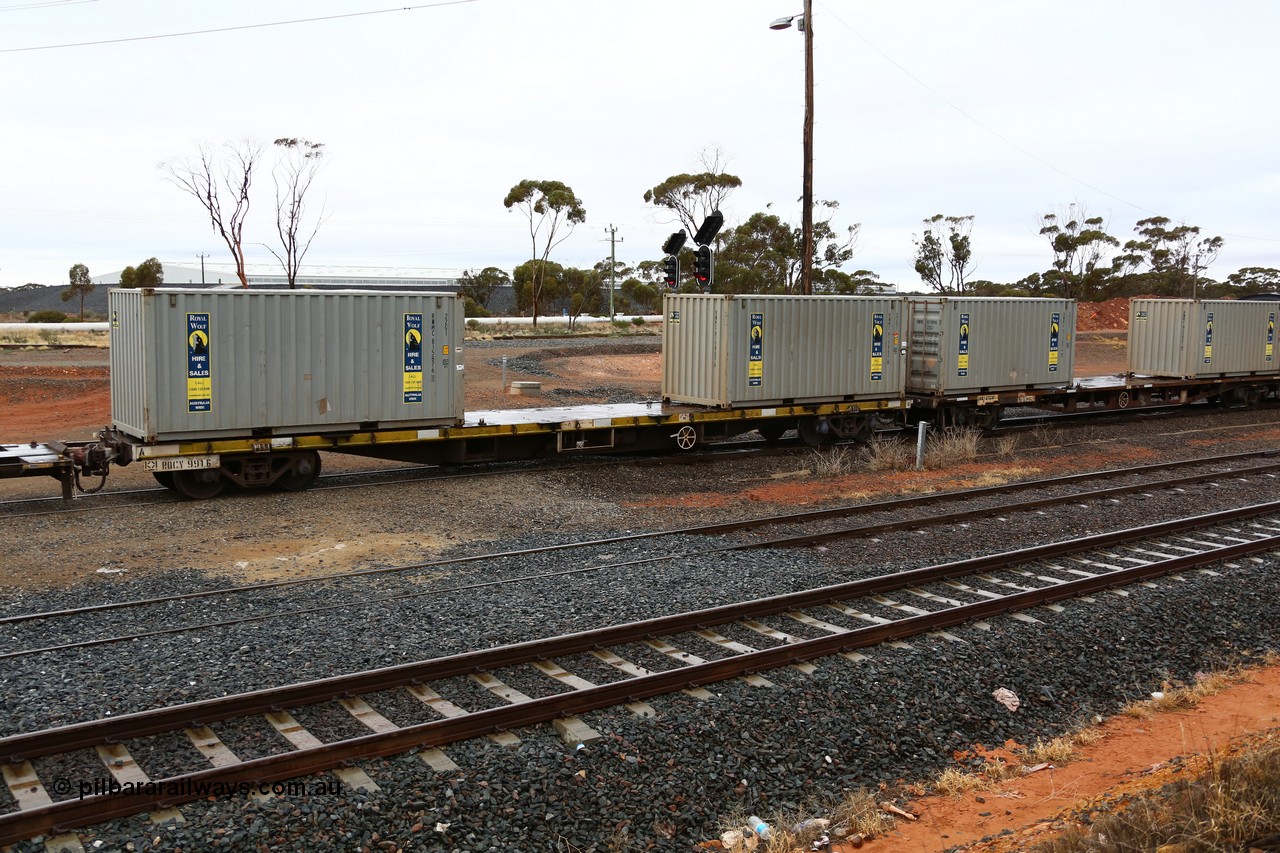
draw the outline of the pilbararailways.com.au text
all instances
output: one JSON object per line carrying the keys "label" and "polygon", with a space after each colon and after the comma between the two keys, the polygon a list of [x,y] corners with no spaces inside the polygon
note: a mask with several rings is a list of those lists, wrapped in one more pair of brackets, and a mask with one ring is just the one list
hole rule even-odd
{"label": "pilbararailways.com.au text", "polygon": [[49,787],[50,793],[59,798],[66,798],[74,794],[79,799],[93,796],[114,795],[138,795],[183,798],[226,798],[238,796],[298,796],[339,795],[343,789],[342,783],[334,777],[311,781],[293,780],[273,783],[227,782],[204,780],[192,780],[120,782],[112,778],[97,778],[89,780],[54,779]]}

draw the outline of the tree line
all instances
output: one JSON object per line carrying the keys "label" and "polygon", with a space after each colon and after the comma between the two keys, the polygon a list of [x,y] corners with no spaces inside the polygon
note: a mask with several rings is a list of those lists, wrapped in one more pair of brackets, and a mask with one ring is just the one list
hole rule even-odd
{"label": "tree line", "polygon": [[[920,282],[887,283],[871,269],[844,270],[855,254],[860,223],[837,225],[838,201],[814,201],[813,293],[862,294],[894,290],[994,296],[1041,296],[1093,301],[1141,295],[1213,298],[1280,291],[1280,269],[1246,267],[1217,282],[1205,274],[1225,245],[1224,237],[1205,234],[1200,227],[1158,216],[1138,220],[1126,241],[1112,235],[1105,220],[1076,203],[1039,216],[1034,223],[1049,252],[1049,267],[1008,284],[973,278],[975,215],[935,215],[923,220],[911,261]],[[660,258],[630,264],[601,261],[587,271],[563,267],[550,260],[551,252],[587,219],[584,204],[564,182],[524,180],[513,187],[503,202],[508,210],[519,209],[529,223],[532,255],[509,276],[494,267],[464,274],[461,287],[471,313],[483,312],[498,283],[514,287],[518,309],[536,317],[548,312],[599,313],[609,305],[605,289],[612,273],[620,283],[614,305],[621,314],[658,312],[666,285]],[[798,292],[802,259],[802,230],[773,213],[770,205],[717,235],[711,291],[722,293],[792,294]],[[710,212],[718,210],[743,180],[725,170],[723,153],[716,150],[702,153],[703,172],[674,174],[642,193],[645,202],[661,208],[691,235]],[[690,245],[681,252],[681,276],[674,289],[694,293],[704,287],[693,277]]]}

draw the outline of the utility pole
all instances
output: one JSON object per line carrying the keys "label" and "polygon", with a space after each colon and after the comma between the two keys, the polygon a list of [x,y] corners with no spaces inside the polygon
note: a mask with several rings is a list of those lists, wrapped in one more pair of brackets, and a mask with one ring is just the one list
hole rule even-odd
{"label": "utility pole", "polygon": [[204,259],[210,255],[207,254],[198,254],[201,264],[201,283],[203,287],[205,284],[205,272]]}
{"label": "utility pole", "polygon": [[624,242],[626,238],[616,238],[617,228],[611,224],[608,228],[605,229],[610,236],[611,249],[610,254],[610,288],[609,297],[610,317],[611,323],[615,318],[614,302],[614,292],[616,288],[616,242]]}
{"label": "utility pole", "polygon": [[812,273],[814,244],[813,223],[813,119],[814,108],[812,0],[804,0],[805,105],[803,135],[802,238],[802,259],[800,288],[802,295],[812,294]]}

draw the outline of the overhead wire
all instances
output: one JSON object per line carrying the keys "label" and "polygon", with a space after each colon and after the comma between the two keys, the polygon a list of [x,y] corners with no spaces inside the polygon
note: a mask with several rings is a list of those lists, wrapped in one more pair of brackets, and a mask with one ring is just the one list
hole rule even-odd
{"label": "overhead wire", "polygon": [[24,11],[36,9],[50,8],[69,5],[75,5],[94,2],[98,2],[98,0],[43,0],[43,2],[36,2],[17,4],[5,6],[0,6],[0,12],[19,11]]}
{"label": "overhead wire", "polygon": [[247,30],[383,14],[394,12],[409,11],[478,2],[478,0],[439,0],[439,2],[384,9],[263,23],[231,26],[226,27],[142,36],[125,37],[82,42],[0,49],[0,53],[10,53],[92,46],[182,37]]}

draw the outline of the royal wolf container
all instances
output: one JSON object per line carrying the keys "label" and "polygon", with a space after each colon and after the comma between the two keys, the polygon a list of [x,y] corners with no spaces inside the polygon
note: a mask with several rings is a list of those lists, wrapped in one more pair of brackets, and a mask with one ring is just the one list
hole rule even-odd
{"label": "royal wolf container", "polygon": [[1134,298],[1130,300],[1128,362],[1130,373],[1161,377],[1192,378],[1242,376],[1276,372],[1275,333],[1280,301],[1249,301]]}
{"label": "royal wolf container", "polygon": [[900,352],[904,301],[896,297],[669,294],[664,297],[663,356],[663,398],[670,401],[720,407],[902,398],[905,370]]}
{"label": "royal wolf container", "polygon": [[146,442],[235,436],[304,434],[461,423],[463,417],[462,306],[454,294],[324,290],[227,290],[161,288],[109,291],[112,425]]}
{"label": "royal wolf container", "polygon": [[927,395],[956,395],[1066,386],[1072,383],[1076,310],[1074,300],[1027,298],[941,296],[935,297],[908,297],[910,372],[906,382],[908,392]]}

